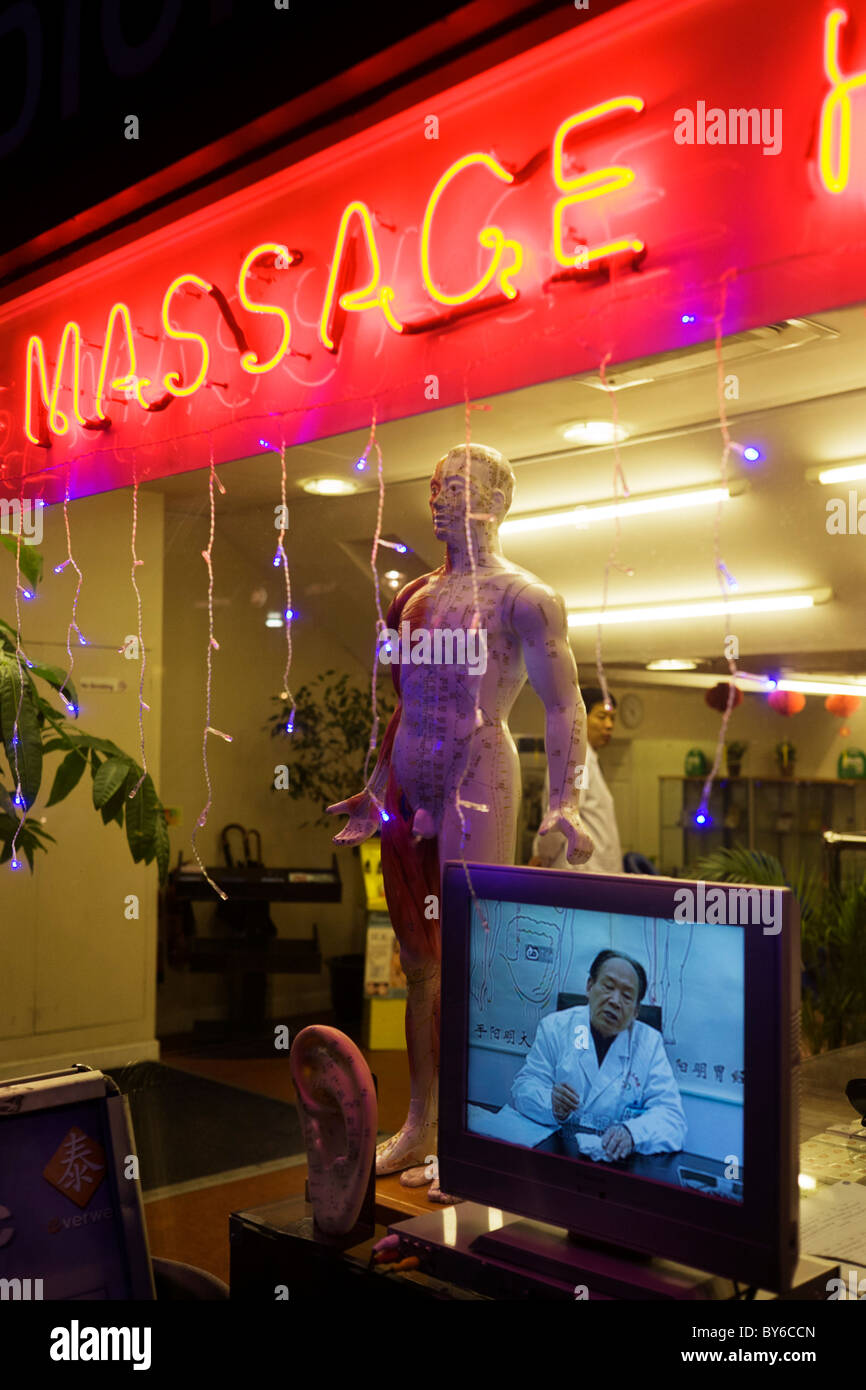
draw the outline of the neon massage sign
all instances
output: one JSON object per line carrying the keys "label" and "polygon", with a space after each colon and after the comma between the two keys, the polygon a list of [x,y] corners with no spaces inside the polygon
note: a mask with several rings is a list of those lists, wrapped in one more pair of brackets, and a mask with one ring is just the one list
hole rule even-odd
{"label": "neon massage sign", "polygon": [[[106,309],[101,343],[87,338],[78,319],[68,318],[55,337],[44,330],[22,334],[24,391],[20,409],[24,436],[31,446],[47,449],[66,435],[84,443],[123,424],[125,436],[137,411],[150,418],[215,386],[227,390],[230,382],[214,378],[217,356],[220,376],[234,372],[234,382],[263,382],[292,359],[303,359],[312,378],[317,365],[340,357],[351,317],[376,324],[379,342],[414,339],[501,314],[533,291],[547,297],[545,311],[566,321],[574,316],[574,297],[564,311],[550,301],[560,283],[575,282],[598,288],[646,278],[654,272],[653,249],[671,232],[671,210],[661,215],[664,200],[688,185],[673,161],[669,136],[662,180],[648,155],[638,169],[635,152],[660,134],[659,104],[632,91],[579,107],[559,122],[548,145],[518,165],[478,148],[452,158],[434,184],[420,187],[404,146],[405,181],[421,215],[412,232],[417,241],[413,256],[395,257],[386,275],[381,250],[383,234],[398,232],[379,212],[374,198],[345,197],[352,190],[341,177],[342,211],[320,234],[331,249],[329,262],[311,268],[311,254],[278,240],[253,240],[244,254],[222,252],[220,275],[203,273],[208,257],[190,249],[156,290],[146,330],[122,283]],[[851,179],[852,96],[866,84],[866,71],[843,72],[838,49],[847,13],[833,8],[822,23],[823,87],[813,158],[817,186],[822,194],[843,195]],[[302,325],[308,334],[300,350],[282,277],[313,272],[314,305],[306,281]],[[505,195],[532,182],[534,217],[514,226],[514,213],[501,207]],[[511,117],[510,133],[532,125],[529,111]],[[83,348],[90,348],[88,386],[84,389]],[[709,169],[707,201],[721,176]],[[597,154],[598,139],[607,133],[606,156]],[[465,214],[455,240],[455,209]],[[536,197],[546,170],[547,197]],[[488,215],[477,213],[486,188]],[[117,403],[133,411],[117,421]],[[536,151],[545,136],[532,127]],[[231,275],[231,300],[222,287]],[[352,372],[363,372],[356,356]]]}
{"label": "neon massage sign", "polygon": [[[106,430],[111,424],[105,401],[111,390],[123,391],[144,411],[163,411],[173,398],[194,396],[207,382],[211,354],[207,337],[176,322],[185,289],[212,296],[236,343],[241,371],[255,376],[272,372],[291,349],[292,325],[287,309],[252,298],[249,280],[256,265],[284,271],[303,262],[303,253],[278,242],[263,242],[250,249],[242,261],[237,280],[237,298],[246,314],[271,316],[279,322],[280,339],[274,351],[263,361],[249,345],[243,328],[222,291],[197,274],[188,272],[176,276],[166,288],[161,303],[161,324],[166,340],[194,343],[200,356],[195,374],[186,382],[177,370],[166,371],[158,381],[139,373],[139,353],[128,304],[116,301],[108,311],[96,387],[88,415],[82,412],[80,378],[82,333],[78,322],[68,320],[62,331],[52,379],[49,375],[44,340],[34,333],[27,341],[25,433],[32,444],[49,448],[52,435],[63,436],[70,427],[69,415],[59,405],[64,370],[71,369],[72,415],[85,430]],[[462,314],[500,306],[519,297],[513,279],[524,266],[524,246],[493,224],[481,228],[477,243],[491,253],[487,267],[475,283],[456,293],[444,291],[434,276],[431,256],[437,208],[444,193],[465,171],[477,165],[505,185],[515,185],[533,176],[541,162],[536,158],[521,170],[510,170],[490,154],[472,151],[452,163],[433,187],[424,212],[420,242],[420,272],[430,300],[446,309],[417,322],[402,321],[393,288],[383,280],[380,255],[370,209],[362,200],[353,200],[345,207],[339,224],[318,326],[318,342],[330,354],[338,350],[337,314],[379,312],[392,333],[410,335],[444,326]],[[570,133],[622,112],[641,113],[645,103],[637,96],[619,96],[569,116],[557,129],[553,140],[551,173],[558,196],[552,210],[553,254],[560,270],[557,279],[587,272],[608,273],[612,261],[624,260],[636,269],[646,249],[638,236],[617,237],[598,244],[568,248],[564,222],[565,210],[623,189],[635,180],[634,169],[619,164],[572,176],[567,173],[565,143]],[[361,287],[346,288],[352,227],[360,234],[372,269],[369,282]],[[112,376],[109,366],[119,348],[125,352],[127,372]]]}

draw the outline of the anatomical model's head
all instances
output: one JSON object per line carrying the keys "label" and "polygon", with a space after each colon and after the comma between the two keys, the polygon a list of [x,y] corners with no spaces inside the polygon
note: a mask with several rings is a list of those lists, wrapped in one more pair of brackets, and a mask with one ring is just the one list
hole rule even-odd
{"label": "anatomical model's head", "polygon": [[466,534],[467,452],[469,456],[469,505],[471,529],[475,532],[495,533],[511,505],[515,475],[509,462],[499,451],[483,445],[457,446],[442,457],[437,464],[430,482],[430,504],[436,538],[450,544],[465,545]]}

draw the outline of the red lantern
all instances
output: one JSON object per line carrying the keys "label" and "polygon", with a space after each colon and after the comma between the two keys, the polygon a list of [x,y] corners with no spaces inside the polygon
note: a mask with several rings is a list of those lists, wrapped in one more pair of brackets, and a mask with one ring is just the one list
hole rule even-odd
{"label": "red lantern", "polygon": [[[705,701],[709,707],[722,714],[727,709],[730,692],[730,685],[726,682],[720,682],[706,692]],[[743,697],[740,689],[734,686],[733,709],[742,702]]]}
{"label": "red lantern", "polygon": [[768,703],[775,711],[787,717],[791,717],[799,713],[805,707],[806,699],[802,693],[794,691],[774,690],[768,696]]}
{"label": "red lantern", "polygon": [[825,701],[825,709],[830,713],[841,718],[848,718],[856,712],[860,705],[860,697],[838,693],[829,695]]}

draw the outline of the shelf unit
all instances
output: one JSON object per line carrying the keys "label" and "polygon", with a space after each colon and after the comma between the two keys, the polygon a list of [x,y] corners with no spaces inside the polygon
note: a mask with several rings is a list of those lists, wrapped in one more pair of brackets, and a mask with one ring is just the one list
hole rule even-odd
{"label": "shelf unit", "polygon": [[696,826],[693,819],[700,805],[705,777],[661,776],[659,780],[660,867],[663,874],[691,877],[698,859],[719,848],[740,845],[778,857],[789,876],[802,864],[808,869],[820,869],[823,862],[823,831],[853,832],[866,830],[866,781],[760,777],[717,778],[712,787],[708,807],[711,823],[705,827]]}

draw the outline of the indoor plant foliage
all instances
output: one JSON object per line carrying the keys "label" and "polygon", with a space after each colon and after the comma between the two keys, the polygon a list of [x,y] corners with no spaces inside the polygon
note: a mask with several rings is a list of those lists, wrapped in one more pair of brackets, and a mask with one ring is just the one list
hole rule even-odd
{"label": "indoor plant foliage", "polygon": [[[296,692],[293,728],[289,733],[287,723],[291,709],[291,703],[280,696],[273,697],[280,707],[268,720],[272,737],[287,741],[289,775],[288,794],[292,800],[306,799],[315,804],[319,813],[314,820],[302,822],[302,829],[310,825],[334,827],[333,818],[325,814],[325,807],[360,791],[364,784],[363,770],[370,738],[372,717],[370,687],[362,688],[351,683],[346,673],[335,679],[335,670],[326,670]],[[396,698],[390,680],[377,688],[380,743],[396,705]],[[371,757],[369,772],[374,765]]]}
{"label": "indoor plant foliage", "polygon": [[726,759],[729,776],[736,777],[740,775],[743,758],[748,749],[748,743],[737,740],[732,740],[726,744]]}
{"label": "indoor plant foliage", "polygon": [[806,873],[802,867],[791,882],[786,876],[778,858],[739,846],[715,851],[698,863],[698,875],[707,881],[790,887],[799,902],[801,920],[802,1000],[802,1032],[813,1053],[861,1042],[866,1028],[866,877],[840,890],[824,882],[817,873]]}
{"label": "indoor plant foliage", "polygon": [[[78,701],[75,689],[62,669],[29,661],[19,652],[16,630],[0,618],[0,737],[8,770],[0,764],[0,865],[9,862],[13,853],[25,857],[32,871],[35,850],[47,850],[46,841],[55,842],[39,819],[29,814],[42,788],[45,756],[63,752],[45,807],[56,805],[74,789],[87,767],[91,772],[93,804],[105,824],[112,820],[124,828],[134,862],[157,863],[161,883],[167,878],[169,859],[169,840],[164,810],[148,773],[132,800],[129,795],[143,774],[140,766],[113,742],[83,732],[42,693],[37,681],[58,692],[77,710]],[[29,546],[20,552],[20,571],[34,587],[41,576],[41,555]]]}

